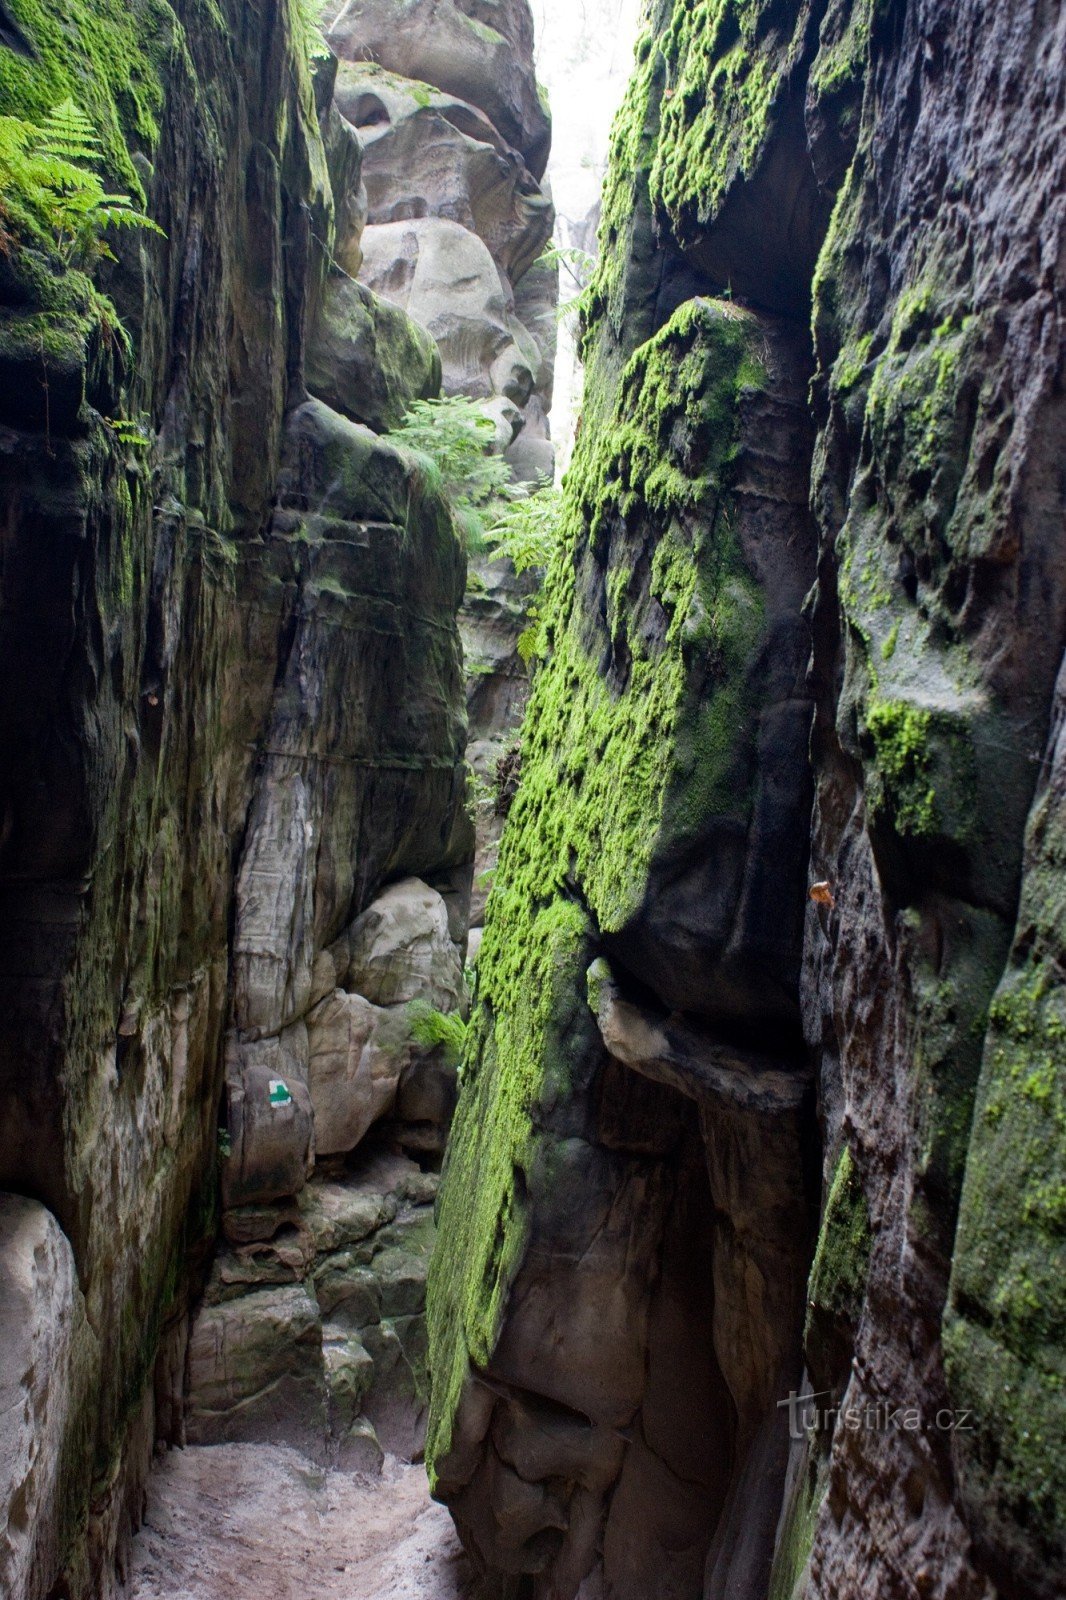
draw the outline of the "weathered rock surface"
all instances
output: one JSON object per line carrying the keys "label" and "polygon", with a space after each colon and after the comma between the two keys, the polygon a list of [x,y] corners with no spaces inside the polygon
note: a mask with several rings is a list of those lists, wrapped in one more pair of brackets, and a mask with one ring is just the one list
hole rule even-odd
{"label": "weathered rock surface", "polygon": [[[337,74],[337,106],[362,139],[369,226],[360,238],[361,278],[382,301],[396,304],[431,332],[440,350],[444,392],[475,396],[496,428],[495,447],[505,454],[517,482],[550,483],[555,467],[549,424],[554,365],[558,269],[537,260],[552,231],[554,212],[543,178],[549,130],[534,78],[532,17],[526,0],[483,7],[396,5],[389,0],[359,0],[326,7],[329,42],[342,58]],[[479,925],[494,866],[500,819],[489,798],[498,764],[512,748],[528,682],[528,668],[516,646],[529,621],[531,577],[517,581],[507,560],[479,562],[462,615],[471,730],[470,755],[477,793],[474,927]],[[328,301],[313,350],[321,347],[327,365],[342,348],[327,326],[332,315]],[[330,399],[335,388],[315,390]]]}
{"label": "weathered rock surface", "polygon": [[187,1438],[194,1444],[259,1441],[291,1443],[313,1458],[323,1452],[325,1437],[325,1378],[318,1308],[303,1286],[259,1290],[205,1309],[196,1320],[189,1343],[188,1362],[189,1401],[186,1424]]}
{"label": "weathered rock surface", "polygon": [[18,1195],[0,1194],[0,1509],[0,1582],[6,1595],[17,1596],[30,1590],[36,1571],[56,1566],[60,1555],[54,1535],[63,1515],[57,1499],[72,1490],[63,1460],[72,1407],[85,1402],[80,1392],[91,1358],[91,1342],[70,1244],[55,1220],[39,1202]]}
{"label": "weathered rock surface", "polygon": [[313,395],[347,417],[381,432],[398,425],[413,402],[438,395],[441,381],[440,357],[430,334],[352,277],[333,274],[327,279],[307,352],[307,385]]}
{"label": "weathered rock surface", "polygon": [[[569,492],[571,549],[548,594],[551,656],[535,680],[522,736],[521,767],[480,952],[473,1038],[444,1179],[429,1304],[434,1391],[427,1460],[475,1563],[503,1593],[732,1599],[1053,1596],[1063,1588],[1066,1482],[1060,1432],[1062,1052],[1060,720],[1051,710],[1066,639],[1057,438],[1062,429],[1063,19],[1042,7],[837,4],[711,8],[655,5],[614,143],[585,343],[590,375]],[[821,1422],[788,1444],[785,1398],[804,1383],[824,1391]]]}
{"label": "weathered rock surface", "polygon": [[437,1180],[407,1158],[385,1154],[367,1156],[364,1151],[339,1178],[316,1173],[299,1194],[298,1206],[269,1238],[231,1244],[214,1261],[203,1306],[192,1323],[187,1368],[187,1436],[192,1444],[270,1443],[291,1445],[311,1459],[361,1471],[379,1471],[385,1451],[411,1459],[422,1451],[427,1401],[425,1311],[425,1280],[434,1233],[432,1210]]}
{"label": "weathered rock surface", "polygon": [[513,284],[522,279],[551,236],[553,207],[517,152],[509,146],[486,115],[466,102],[421,83],[387,72],[371,62],[345,62],[340,66],[335,98],[339,109],[359,133],[363,148],[362,174],[367,190],[368,222],[372,225],[426,216],[450,219],[478,235]]}
{"label": "weathered rock surface", "polygon": [[[578,547],[556,615],[552,656],[535,679],[523,736],[522,765],[478,963],[477,1055],[464,1087],[443,1190],[430,1319],[436,1407],[431,1470],[472,1552],[488,1571],[538,1573],[545,1589],[573,1595],[592,1571],[610,1594],[695,1593],[706,1562],[721,1563],[725,1584],[751,1584],[769,1564],[788,1441],[776,1398],[796,1379],[810,1212],[804,1157],[811,1098],[799,1048],[798,979],[809,784],[802,752],[811,711],[802,676],[809,640],[798,612],[814,568],[814,535],[806,504],[803,346],[786,326],[702,297],[688,301],[607,392],[574,476],[597,538]],[[533,1475],[516,1476],[500,1440],[504,1402],[534,1411],[561,1409],[575,1429],[539,1450]],[[621,987],[608,1006],[605,974],[584,975],[597,948],[607,951]],[[661,1007],[662,1027],[625,995],[626,984]],[[744,1529],[719,1546],[734,1504],[745,1509]],[[622,1447],[602,1455],[597,1429],[614,1430]],[[575,1451],[592,1464],[579,1475],[566,1464]],[[618,1017],[627,1005],[635,1027],[627,1039]]]}
{"label": "weathered rock surface", "polygon": [[[47,1206],[36,1280],[22,1283],[21,1338],[38,1340],[19,1381],[39,1414],[35,1454],[18,1403],[0,1420],[0,1454],[10,1474],[12,1597],[111,1596],[138,1515],[154,1440],[181,1441],[189,1317],[208,1271],[220,1173],[228,1248],[215,1297],[193,1323],[199,1427],[226,1414],[241,1437],[299,1431],[306,1448],[329,1449],[331,1415],[343,1415],[352,1459],[378,1460],[370,1429],[352,1412],[361,1358],[324,1337],[307,1285],[316,1249],[294,1203],[316,1155],[308,1015],[337,985],[315,990],[329,947],[389,883],[416,873],[445,884],[459,946],[472,840],[463,805],[465,713],[457,626],[466,564],[446,507],[412,462],[352,416],[383,426],[438,382],[439,360],[428,334],[328,269],[358,270],[365,202],[358,137],[333,105],[331,71],[311,72],[286,7],[115,8],[106,0],[81,0],[62,27],[35,13],[35,55],[1,76],[0,111],[36,121],[69,92],[91,114],[113,177],[145,204],[166,235],[124,232],[100,300],[84,275],[7,230],[0,277],[0,360],[8,402],[0,474],[5,550],[0,585],[0,879],[5,909],[0,947],[0,1184]],[[324,1116],[326,1145],[345,1150],[347,1134]],[[322,378],[322,343],[333,337],[332,377]],[[352,417],[307,394],[316,372],[319,389]],[[455,1074],[442,1066],[442,1116]]]}
{"label": "weathered rock surface", "polygon": [[[426,217],[371,226],[364,231],[361,279],[376,293],[399,306],[431,332],[441,353],[445,389],[453,393],[469,393],[478,398],[500,394],[521,408],[533,391],[535,357],[529,359],[528,340],[512,315],[513,303],[487,246],[470,230],[445,218]],[[528,344],[525,353],[519,347],[517,338]]]}
{"label": "weathered rock surface", "polygon": [[536,180],[544,174],[550,142],[550,120],[540,100],[532,70],[533,21],[527,0],[496,0],[476,11],[450,0],[339,0],[329,0],[324,12],[329,43],[342,60],[371,61],[391,72],[435,87],[478,107],[523,157]]}
{"label": "weathered rock surface", "polygon": [[[527,308],[537,327],[531,332],[516,309],[515,293],[551,235],[554,212],[540,184],[548,149],[549,122],[540,104],[533,66],[533,25],[527,0],[492,6],[490,18],[455,5],[395,5],[392,0],[355,0],[325,8],[328,40],[339,57],[337,106],[362,139],[369,226],[360,239],[362,281],[431,332],[441,352],[445,391],[482,398],[498,426],[504,450],[525,425],[527,405],[534,434],[546,439],[545,418],[550,405],[552,333],[542,325],[552,274],[537,274],[541,297]],[[519,473],[551,464],[545,450],[515,459]]]}

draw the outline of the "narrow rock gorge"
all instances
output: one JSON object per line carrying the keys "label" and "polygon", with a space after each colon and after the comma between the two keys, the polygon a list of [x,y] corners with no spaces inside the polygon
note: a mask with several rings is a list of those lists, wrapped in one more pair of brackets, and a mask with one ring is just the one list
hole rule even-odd
{"label": "narrow rock gorge", "polygon": [[549,484],[559,269],[551,254],[550,125],[526,0],[2,0],[0,32],[0,1593],[18,1600],[219,1600],[230,1593],[370,1600],[1050,1600],[1066,1591],[1066,914],[1066,606],[1063,313],[1066,278],[1066,12],[1043,0],[649,0],[604,182],[595,272],[580,301],[584,396],[547,575],[474,540],[432,444],[457,415],[500,469],[499,504]]}

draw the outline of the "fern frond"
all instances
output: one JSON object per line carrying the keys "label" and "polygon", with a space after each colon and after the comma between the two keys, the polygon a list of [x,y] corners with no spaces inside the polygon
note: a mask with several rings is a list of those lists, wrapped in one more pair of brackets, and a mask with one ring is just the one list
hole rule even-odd
{"label": "fern frond", "polygon": [[69,98],[49,111],[42,126],[37,148],[41,155],[59,157],[72,163],[83,163],[95,167],[103,160],[103,145],[90,119],[73,100]]}

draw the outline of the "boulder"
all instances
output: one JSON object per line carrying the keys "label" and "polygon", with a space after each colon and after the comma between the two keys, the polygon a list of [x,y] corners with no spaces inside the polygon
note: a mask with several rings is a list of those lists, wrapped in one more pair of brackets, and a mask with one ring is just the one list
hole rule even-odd
{"label": "boulder", "polygon": [[352,1151],[372,1124],[391,1108],[402,1073],[411,1056],[412,1044],[405,1007],[379,1008],[361,995],[337,990],[313,1009],[308,1018],[309,1057],[308,1062],[310,1096],[314,1113],[316,1150],[321,1156]]}
{"label": "boulder", "polygon": [[323,1328],[323,1351],[327,1391],[328,1423],[333,1455],[338,1464],[350,1469],[376,1470],[382,1459],[379,1445],[375,1462],[371,1443],[372,1427],[361,1414],[363,1400],[373,1381],[374,1363],[358,1336],[345,1328],[326,1323]]}
{"label": "boulder", "polygon": [[441,895],[418,878],[409,878],[388,887],[351,926],[347,938],[349,958],[344,982],[378,1006],[391,1006],[419,999],[444,1012],[458,1009],[465,1001],[465,988],[459,954],[449,935],[447,908]]}
{"label": "boulder", "polygon": [[25,1594],[32,1571],[53,1570],[57,1551],[47,1547],[65,1510],[57,1503],[65,1485],[61,1478],[64,1434],[71,1407],[72,1380],[84,1314],[71,1245],[53,1216],[40,1202],[21,1195],[1,1194],[0,1199],[0,1517],[0,1592],[13,1597]]}
{"label": "boulder", "polygon": [[[342,60],[374,61],[390,71],[439,88],[478,107],[521,154],[536,179],[544,173],[550,142],[550,120],[540,97],[533,67],[533,25],[528,0],[494,0],[490,8],[482,6],[477,15],[469,14],[457,0],[328,0],[324,13],[328,44]],[[493,21],[484,21],[487,10]]]}
{"label": "boulder", "polygon": [[399,305],[431,332],[441,353],[445,392],[469,394],[475,398],[503,394],[520,407],[532,392],[537,361],[514,316],[512,294],[483,241],[458,222],[430,216],[369,226],[364,232],[361,280],[377,293]]}
{"label": "boulder", "polygon": [[306,353],[306,380],[310,393],[353,421],[364,423],[380,432],[397,426],[414,401],[437,395],[441,384],[441,362],[436,346],[429,334],[394,304],[378,296],[354,278],[334,272],[326,282]]}
{"label": "boulder", "polygon": [[243,1042],[232,1035],[227,1045],[226,1095],[229,1148],[222,1165],[222,1192],[225,1207],[258,1204],[295,1195],[303,1185],[314,1161],[312,1104],[307,1084],[308,1039],[306,1026],[299,1022],[273,1038]]}
{"label": "boulder", "polygon": [[317,1306],[303,1285],[260,1290],[201,1310],[192,1325],[188,1356],[187,1438],[193,1444],[248,1442],[290,1444],[318,1461],[324,1458],[326,1434],[326,1390],[321,1323]]}
{"label": "boulder", "polygon": [[549,422],[541,397],[535,393],[530,396],[523,413],[523,425],[504,453],[516,482],[538,485],[552,482],[555,470],[555,450],[551,439]]}
{"label": "boulder", "polygon": [[553,207],[519,155],[477,108],[451,95],[387,72],[372,63],[344,63],[338,69],[337,103],[346,118],[357,128],[363,147],[363,176],[366,187],[369,223],[378,224],[424,216],[448,218],[477,234],[512,280],[516,282],[539,255],[552,234]]}
{"label": "boulder", "polygon": [[300,1196],[301,1212],[315,1239],[317,1255],[323,1256],[342,1251],[366,1239],[394,1218],[398,1208],[397,1198],[375,1185],[370,1186],[347,1184],[321,1179],[317,1175]]}

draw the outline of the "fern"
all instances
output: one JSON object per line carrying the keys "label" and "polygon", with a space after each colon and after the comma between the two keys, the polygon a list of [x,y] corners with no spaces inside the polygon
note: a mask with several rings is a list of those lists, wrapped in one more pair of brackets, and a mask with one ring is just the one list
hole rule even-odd
{"label": "fern", "polygon": [[486,530],[486,542],[496,553],[509,557],[518,575],[530,569],[544,569],[561,538],[562,506],[562,492],[549,483],[543,483],[539,488],[525,492],[518,491],[501,508],[496,518]]}
{"label": "fern", "polygon": [[410,408],[401,424],[388,435],[392,441],[418,453],[428,464],[430,481],[448,500],[468,551],[474,552],[484,547],[487,519],[495,508],[514,494],[509,467],[500,455],[493,452],[495,425],[476,402],[464,396],[444,396],[437,399],[417,401]]}
{"label": "fern", "polygon": [[102,144],[89,118],[69,99],[52,108],[45,120],[39,140],[39,147],[41,155],[76,164],[83,163],[92,167],[99,166],[103,160]]}
{"label": "fern", "polygon": [[105,417],[104,421],[119,444],[130,450],[137,452],[146,452],[151,448],[154,441],[148,413],[141,413],[137,418],[121,417]]}
{"label": "fern", "polygon": [[564,247],[550,244],[534,265],[562,270],[572,281],[576,292],[567,297],[561,297],[556,308],[557,321],[571,320],[582,317],[588,306],[591,293],[591,282],[596,263],[595,257],[579,247]]}
{"label": "fern", "polygon": [[0,117],[0,207],[17,232],[44,239],[65,265],[89,270],[102,259],[116,259],[104,235],[111,228],[139,228],[163,235],[157,223],[135,207],[128,193],[108,193],[98,171],[104,160],[101,142],[89,118],[69,99],[52,108],[41,127],[15,117]]}
{"label": "fern", "polygon": [[324,37],[322,24],[325,0],[290,0],[291,26],[293,40],[297,49],[308,64],[317,58],[328,57],[331,53]]}

